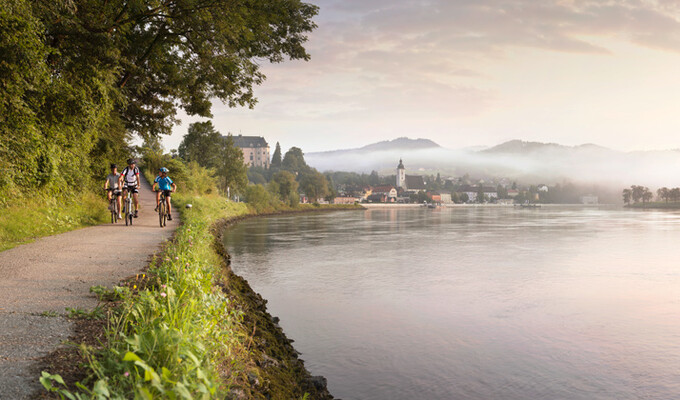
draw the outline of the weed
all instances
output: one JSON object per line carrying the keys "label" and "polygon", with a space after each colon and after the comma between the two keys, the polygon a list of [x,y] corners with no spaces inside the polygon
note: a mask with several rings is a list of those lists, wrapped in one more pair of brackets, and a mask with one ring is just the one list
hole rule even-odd
{"label": "weed", "polygon": [[105,315],[101,307],[97,305],[93,310],[89,311],[84,310],[78,307],[74,308],[67,307],[66,309],[69,318],[76,319],[86,319],[90,320],[99,319],[104,319]]}
{"label": "weed", "polygon": [[57,317],[61,316],[56,312],[51,310],[47,311],[43,311],[43,312],[39,314],[39,316],[46,317]]}

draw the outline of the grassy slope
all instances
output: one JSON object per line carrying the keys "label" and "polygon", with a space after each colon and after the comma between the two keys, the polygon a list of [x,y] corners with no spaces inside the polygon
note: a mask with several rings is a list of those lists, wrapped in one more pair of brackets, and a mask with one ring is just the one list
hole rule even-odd
{"label": "grassy slope", "polygon": [[106,201],[92,194],[84,194],[79,201],[45,201],[37,199],[32,201],[25,200],[16,205],[0,209],[0,251],[6,250],[15,246],[32,241],[40,237],[56,234],[86,226],[94,225],[106,222],[109,215]]}
{"label": "grassy slope", "polygon": [[[219,197],[189,197],[175,195],[173,201],[182,214],[183,223],[161,257],[152,263],[147,273],[139,275],[125,286],[106,293],[108,297],[120,298],[109,318],[106,345],[100,349],[86,349],[85,353],[90,354],[89,379],[84,382],[87,389],[70,387],[86,398],[93,398],[106,392],[113,398],[190,398],[299,399],[307,395],[312,399],[332,399],[323,385],[315,385],[288,339],[274,323],[265,308],[266,301],[252,291],[245,281],[232,273],[226,262],[227,257],[219,240],[219,233],[227,220],[235,220],[254,213],[246,204],[229,202]],[[45,387],[60,386],[56,377],[42,376]],[[300,210],[318,208],[311,205]],[[193,208],[185,208],[186,203],[191,203]],[[67,393],[55,388],[56,393]]]}

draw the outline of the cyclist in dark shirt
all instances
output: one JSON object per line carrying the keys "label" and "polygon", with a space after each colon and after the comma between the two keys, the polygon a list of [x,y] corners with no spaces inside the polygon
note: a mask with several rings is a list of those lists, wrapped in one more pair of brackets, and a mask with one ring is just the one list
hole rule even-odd
{"label": "cyclist in dark shirt", "polygon": [[139,170],[136,166],[136,161],[133,159],[128,159],[127,162],[128,165],[121,173],[120,181],[123,188],[123,196],[127,196],[127,192],[129,191],[132,193],[134,204],[135,209],[134,213],[134,217],[137,218],[138,216],[139,203],[138,202],[138,196],[140,185]]}

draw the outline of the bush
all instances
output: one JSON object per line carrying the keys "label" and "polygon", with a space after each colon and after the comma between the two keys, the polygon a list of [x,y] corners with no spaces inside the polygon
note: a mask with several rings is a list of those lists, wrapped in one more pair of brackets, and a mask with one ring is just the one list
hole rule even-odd
{"label": "bush", "polygon": [[283,204],[278,198],[278,197],[267,190],[261,185],[247,185],[245,195],[246,201],[251,208],[258,213],[266,213],[275,211],[281,208]]}

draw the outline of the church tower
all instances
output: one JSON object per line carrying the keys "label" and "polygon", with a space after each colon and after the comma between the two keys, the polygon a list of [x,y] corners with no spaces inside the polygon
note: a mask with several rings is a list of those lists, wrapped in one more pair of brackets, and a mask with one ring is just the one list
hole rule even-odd
{"label": "church tower", "polygon": [[400,160],[399,164],[397,168],[396,183],[397,188],[400,188],[405,190],[407,189],[406,184],[405,172],[405,168],[401,159]]}

